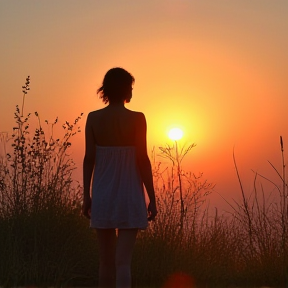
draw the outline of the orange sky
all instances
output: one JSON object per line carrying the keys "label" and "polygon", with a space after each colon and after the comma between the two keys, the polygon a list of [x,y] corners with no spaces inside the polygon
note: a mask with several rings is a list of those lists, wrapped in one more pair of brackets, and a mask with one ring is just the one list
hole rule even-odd
{"label": "orange sky", "polygon": [[[185,169],[204,172],[204,177],[217,184],[215,190],[226,198],[239,198],[239,190],[233,164],[232,153],[234,148],[245,188],[250,192],[253,186],[251,169],[270,177],[275,177],[267,159],[280,168],[279,135],[288,140],[287,122],[288,92],[287,78],[288,72],[288,2],[284,0],[233,0],[203,0],[199,1],[185,0],[120,0],[98,0],[89,1],[61,0],[23,1],[1,0],[0,5],[0,67],[0,131],[12,131],[14,106],[21,103],[21,88],[27,75],[31,75],[31,90],[27,97],[26,112],[38,111],[42,119],[54,120],[57,115],[60,121],[72,120],[84,111],[83,126],[88,112],[104,106],[96,96],[96,92],[106,71],[111,67],[120,66],[131,72],[136,78],[132,100],[126,108],[145,112],[148,124],[148,148],[162,146],[169,142],[166,129],[174,124],[183,127],[185,135],[180,144],[196,142],[196,146],[184,161]],[[80,176],[84,141],[84,132],[74,140],[73,155],[79,167]],[[221,198],[216,192],[211,197],[212,205],[221,205]]]}

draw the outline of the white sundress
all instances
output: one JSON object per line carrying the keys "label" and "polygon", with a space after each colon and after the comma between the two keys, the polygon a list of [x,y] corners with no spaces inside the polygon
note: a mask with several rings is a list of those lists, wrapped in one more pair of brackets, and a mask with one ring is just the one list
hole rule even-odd
{"label": "white sundress", "polygon": [[108,228],[129,229],[133,228],[146,229],[148,225],[147,214],[143,185],[136,162],[135,146],[96,146],[96,156],[92,188],[92,195],[91,218],[90,224],[91,228],[107,229]]}

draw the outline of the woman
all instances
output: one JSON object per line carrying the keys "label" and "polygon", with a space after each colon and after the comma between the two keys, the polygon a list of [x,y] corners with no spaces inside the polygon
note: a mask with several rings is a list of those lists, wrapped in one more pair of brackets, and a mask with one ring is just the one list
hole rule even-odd
{"label": "woman", "polygon": [[[102,85],[97,91],[105,104],[109,103],[107,107],[88,113],[85,131],[86,147],[83,165],[84,193],[83,205],[82,209],[85,216],[90,219],[90,226],[96,229],[100,254],[99,287],[114,287],[116,278],[116,287],[131,287],[131,274],[130,270],[133,246],[135,242],[138,229],[143,229],[147,228],[149,220],[154,220],[157,213],[150,160],[147,155],[146,136],[146,122],[144,114],[126,109],[124,104],[129,103],[132,97],[132,87],[135,81],[133,76],[122,68],[112,68],[106,73]],[[146,208],[143,184],[144,183],[149,199],[148,209]],[[92,189],[92,198],[89,196]]]}

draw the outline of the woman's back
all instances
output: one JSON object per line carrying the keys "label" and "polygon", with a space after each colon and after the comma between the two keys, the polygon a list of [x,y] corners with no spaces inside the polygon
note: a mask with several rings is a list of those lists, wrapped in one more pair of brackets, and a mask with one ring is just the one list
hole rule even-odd
{"label": "woman's back", "polygon": [[110,105],[104,108],[90,113],[89,117],[89,121],[91,128],[93,132],[94,138],[96,145],[101,146],[135,146],[137,141],[136,142],[137,134],[137,124],[139,117],[140,113],[132,111],[127,109],[122,105]]}

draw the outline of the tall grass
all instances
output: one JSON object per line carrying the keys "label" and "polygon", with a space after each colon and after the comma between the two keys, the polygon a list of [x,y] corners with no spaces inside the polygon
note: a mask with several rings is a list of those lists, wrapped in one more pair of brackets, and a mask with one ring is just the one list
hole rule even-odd
{"label": "tall grass", "polygon": [[[278,176],[279,181],[273,182],[263,175],[255,174],[253,191],[245,191],[235,157],[234,162],[239,182],[239,200],[230,203],[231,212],[220,216],[216,207],[212,212],[205,203],[213,189],[214,185],[204,178],[203,174],[197,175],[183,171],[181,165],[184,156],[193,148],[194,144],[181,151],[177,162],[175,147],[165,147],[153,152],[152,161],[154,180],[158,203],[159,215],[146,231],[139,233],[134,252],[132,267],[133,287],[181,287],[181,281],[187,279],[198,287],[259,286],[284,286],[287,282],[287,229],[288,221],[287,183],[283,141],[281,136],[280,145],[282,161],[282,171],[278,171],[271,162],[271,168]],[[12,135],[1,133],[0,185],[0,285],[5,286],[34,285],[43,286],[95,286],[97,282],[98,254],[94,230],[89,229],[89,223],[80,214],[82,188],[73,179],[72,173],[75,168],[73,160],[69,155],[72,137],[79,132],[78,123],[80,116],[72,123],[66,122],[63,126],[63,135],[58,138],[54,136],[53,129],[59,124],[57,118],[52,124],[45,120],[43,125],[37,112],[25,115],[25,98],[30,89],[30,76],[23,87],[23,101],[21,107],[17,107],[14,115],[15,123]],[[264,186],[266,181],[273,183],[277,195],[271,196]],[[171,161],[165,164],[160,161],[163,156]],[[38,125],[33,131],[30,126],[32,121]]]}
{"label": "tall grass", "polygon": [[[190,212],[184,214],[183,222],[185,229],[181,229],[180,218],[181,220],[180,196],[176,189],[180,189],[173,172],[165,178],[159,170],[162,164],[153,162],[155,167],[154,174],[156,185],[160,212],[157,220],[149,230],[141,235],[137,252],[144,258],[135,255],[135,264],[137,271],[138,281],[143,282],[148,285],[155,283],[162,284],[172,274],[176,272],[185,272],[200,286],[224,287],[233,285],[244,286],[271,286],[284,287],[287,283],[287,273],[288,269],[287,256],[287,202],[283,197],[287,197],[287,182],[285,178],[285,165],[283,141],[281,136],[282,174],[270,163],[272,168],[279,177],[279,182],[273,182],[279,195],[273,195],[265,190],[265,182],[271,180],[255,172],[254,186],[253,191],[245,191],[235,158],[234,163],[239,182],[240,200],[229,203],[231,210],[228,214],[219,215],[216,208],[214,215],[204,206],[205,200],[213,186],[200,177],[196,182],[200,182],[191,189],[190,182],[195,184],[195,180],[184,183],[184,190],[190,197],[184,198],[185,211]],[[194,189],[201,186],[200,190]]]}
{"label": "tall grass", "polygon": [[[12,136],[1,133],[1,143],[3,154],[0,159],[0,253],[1,257],[0,272],[0,285],[60,285],[89,277],[86,261],[92,264],[90,270],[95,266],[94,259],[89,256],[94,255],[96,259],[97,252],[95,248],[95,238],[91,231],[87,231],[87,223],[80,215],[81,188],[72,178],[72,173],[75,168],[74,162],[69,155],[69,151],[71,144],[71,138],[80,131],[76,123],[82,118],[78,116],[72,124],[66,121],[63,126],[64,134],[61,138],[54,138],[53,130],[59,119],[50,124],[46,120],[44,128],[36,111],[34,121],[39,124],[32,132],[30,126],[33,115],[24,113],[25,97],[30,89],[30,77],[27,77],[23,92],[23,100],[21,109],[17,105],[14,115],[15,123]],[[45,130],[52,129],[50,136]]]}

